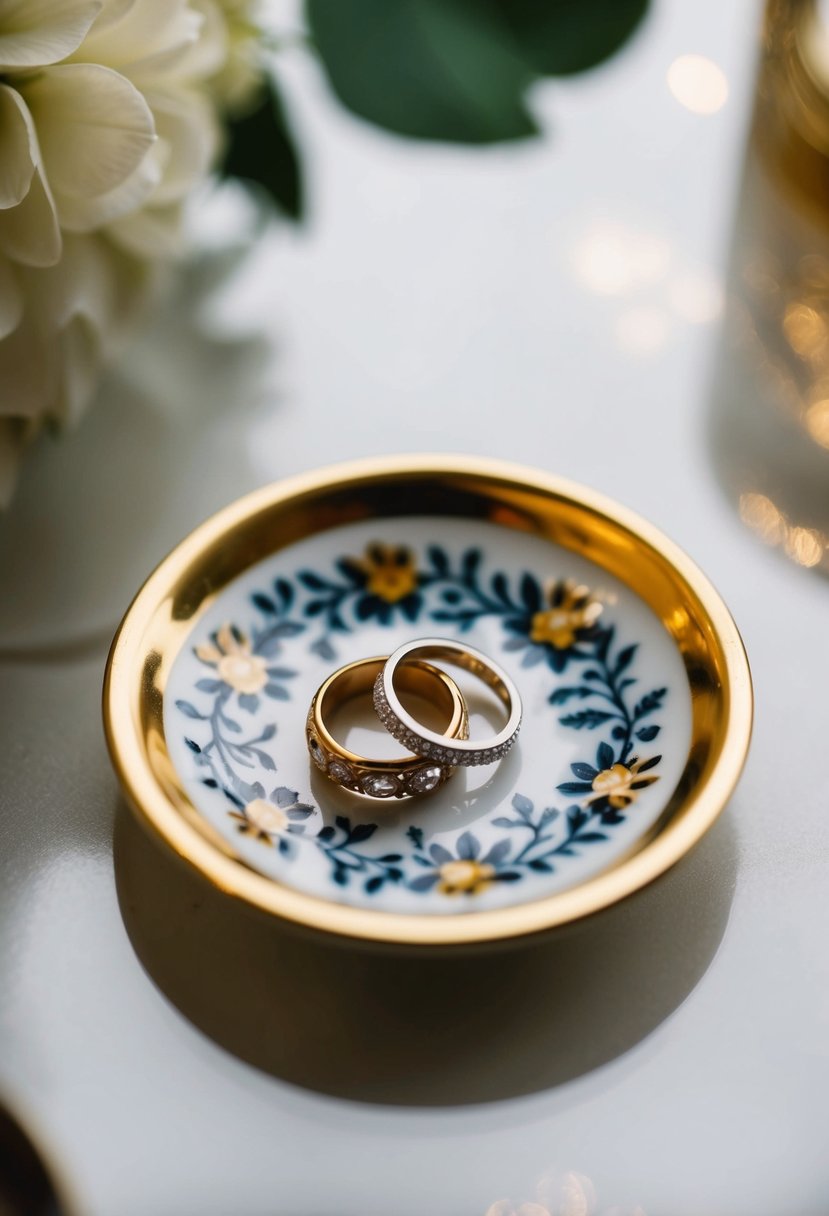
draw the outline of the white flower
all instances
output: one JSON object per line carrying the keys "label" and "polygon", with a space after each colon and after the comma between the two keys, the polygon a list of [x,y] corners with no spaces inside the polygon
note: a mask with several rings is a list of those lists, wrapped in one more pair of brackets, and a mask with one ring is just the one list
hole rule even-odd
{"label": "white flower", "polygon": [[[213,0],[0,0],[0,502],[10,494],[15,456],[23,442],[47,420],[59,423],[76,420],[91,396],[100,366],[116,352],[141,302],[156,265],[182,251],[182,207],[190,191],[209,174],[221,143],[216,91],[211,82],[227,69],[230,40],[222,5]],[[231,13],[239,8],[237,0],[222,0]]]}

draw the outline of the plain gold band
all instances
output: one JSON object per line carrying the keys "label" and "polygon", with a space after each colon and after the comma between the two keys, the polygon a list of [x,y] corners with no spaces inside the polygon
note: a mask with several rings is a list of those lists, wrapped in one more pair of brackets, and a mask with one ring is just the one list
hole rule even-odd
{"label": "plain gold band", "polygon": [[[382,670],[389,656],[376,656],[351,663],[337,670],[324,681],[312,699],[306,724],[306,739],[309,751],[315,763],[332,781],[346,789],[375,798],[398,798],[428,793],[442,785],[454,771],[454,767],[410,754],[395,758],[380,760],[362,756],[348,749],[335,738],[326,725],[326,717],[345,702],[359,696],[370,694],[377,676]],[[443,736],[448,739],[466,739],[468,735],[468,715],[465,701],[456,683],[448,673],[423,659],[413,659],[399,667],[398,680],[400,690],[422,696],[439,710],[444,710],[447,724]]]}

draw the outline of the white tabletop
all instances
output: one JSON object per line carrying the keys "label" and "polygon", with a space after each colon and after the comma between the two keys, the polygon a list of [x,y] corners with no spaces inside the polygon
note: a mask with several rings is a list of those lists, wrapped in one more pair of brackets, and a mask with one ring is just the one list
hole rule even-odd
{"label": "white tabletop", "polygon": [[[706,438],[721,297],[752,96],[758,4],[663,2],[625,53],[586,77],[543,86],[532,100],[548,134],[519,146],[479,150],[408,144],[355,121],[333,103],[315,66],[299,48],[285,55],[285,85],[308,166],[310,218],[300,231],[277,226],[214,301],[198,312],[199,274],[189,274],[184,306],[168,308],[105,387],[97,409],[75,436],[38,452],[0,532],[2,687],[0,918],[0,1099],[27,1126],[70,1205],[85,1216],[285,1216],[484,1215],[497,1200],[543,1201],[552,1216],[618,1211],[677,1216],[823,1216],[829,1206],[825,1126],[829,960],[826,948],[827,835],[823,690],[829,681],[825,583],[764,547],[743,526],[715,478]],[[695,557],[728,602],[745,639],[756,682],[756,729],[747,771],[723,819],[692,858],[605,927],[493,968],[491,982],[462,969],[481,997],[438,1045],[412,1029],[409,1081],[395,1080],[404,1052],[385,1021],[382,983],[366,1002],[365,1022],[342,1029],[361,983],[356,964],[270,940],[160,856],[123,811],[101,737],[99,691],[108,638],[150,566],[199,519],[237,494],[276,477],[349,457],[418,449],[500,455],[586,482],[647,516]],[[291,984],[318,1008],[290,1082],[240,1060],[258,1051],[204,1035],[234,1000],[260,1002],[248,1020],[260,1038],[287,1033]],[[727,75],[729,100],[715,115],[692,114],[670,94],[665,73],[680,54],[705,54]],[[347,1057],[336,1077],[313,1073],[313,1037],[332,1035]],[[406,983],[397,963],[375,964],[391,986]],[[372,1095],[354,1074],[363,1061],[378,1081]],[[385,1084],[375,1052],[389,1052]]]}

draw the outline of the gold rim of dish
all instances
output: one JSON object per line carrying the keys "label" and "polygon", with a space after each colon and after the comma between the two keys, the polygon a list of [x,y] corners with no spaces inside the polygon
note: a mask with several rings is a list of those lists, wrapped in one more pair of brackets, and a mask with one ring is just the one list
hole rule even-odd
{"label": "gold rim of dish", "polygon": [[[164,559],[137,594],[114,639],[107,663],[103,694],[104,725],[111,758],[130,805],[180,855],[226,893],[293,922],[349,938],[406,945],[457,945],[519,937],[573,922],[618,902],[665,873],[703,836],[724,807],[743,769],[751,733],[753,705],[750,671],[741,638],[724,602],[700,570],[676,545],[640,517],[591,490],[531,468],[484,458],[424,455],[372,459],[340,465],[283,480],[240,499],[199,526]],[[448,515],[479,520],[538,535],[582,555],[621,579],[656,613],[680,650],[692,695],[692,739],[683,775],[662,815],[632,851],[598,875],[565,891],[505,908],[448,915],[406,914],[347,906],[301,892],[252,870],[202,817],[187,796],[168,755],[163,726],[163,693],[172,664],[197,621],[229,583],[265,557],[303,538],[343,524],[371,518]]]}

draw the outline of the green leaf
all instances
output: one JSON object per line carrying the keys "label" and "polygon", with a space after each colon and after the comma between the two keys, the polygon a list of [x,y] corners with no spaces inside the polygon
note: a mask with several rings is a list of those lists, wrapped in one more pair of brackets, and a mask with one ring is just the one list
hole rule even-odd
{"label": "green leaf", "polygon": [[301,219],[304,207],[302,174],[297,150],[280,95],[274,80],[268,79],[256,108],[243,115],[229,120],[227,150],[221,170],[224,176],[239,178],[257,183],[265,189],[277,207],[294,220]]}
{"label": "green leaf", "polygon": [[363,118],[395,132],[412,137],[483,144],[535,135],[537,127],[524,105],[523,94],[535,74],[517,51],[493,0],[307,0],[307,15],[311,35],[333,88],[344,105]]}
{"label": "green leaf", "polygon": [[647,11],[648,0],[493,0],[527,64],[540,75],[569,75],[587,70],[603,62],[617,51],[635,30]]}

